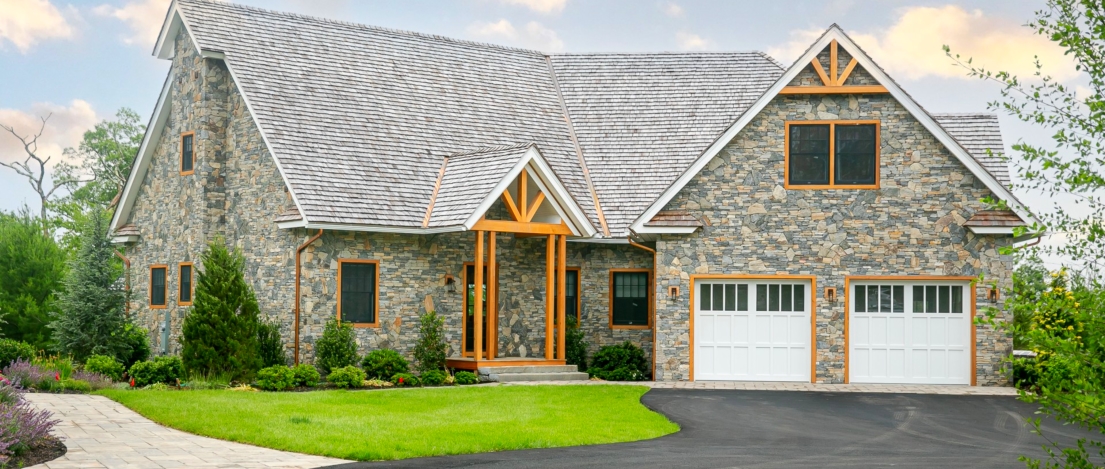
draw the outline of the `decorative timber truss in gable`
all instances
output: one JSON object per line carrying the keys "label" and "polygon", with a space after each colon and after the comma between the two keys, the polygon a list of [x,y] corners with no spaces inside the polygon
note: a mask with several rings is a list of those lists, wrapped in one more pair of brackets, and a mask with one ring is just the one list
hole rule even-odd
{"label": "decorative timber truss in gable", "polygon": [[847,79],[851,75],[858,63],[856,58],[852,57],[843,70],[839,70],[838,57],[838,43],[835,39],[829,43],[829,68],[827,72],[816,54],[811,61],[811,66],[822,82],[822,86],[785,86],[779,94],[866,94],[889,93],[883,85],[845,85]]}

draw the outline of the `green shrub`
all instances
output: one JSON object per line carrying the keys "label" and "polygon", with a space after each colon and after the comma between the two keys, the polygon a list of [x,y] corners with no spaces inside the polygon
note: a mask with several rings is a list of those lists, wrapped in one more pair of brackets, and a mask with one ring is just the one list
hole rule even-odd
{"label": "green shrub", "polygon": [[372,379],[377,379],[388,380],[394,375],[398,373],[409,373],[409,369],[407,361],[396,351],[388,349],[379,349],[371,352],[365,356],[362,362],[362,367],[365,371],[367,376]]}
{"label": "green shrub", "polygon": [[83,380],[70,379],[66,380],[59,381],[61,391],[72,391],[80,393],[88,393],[92,391],[92,387],[90,383]]}
{"label": "green shrub", "polygon": [[125,342],[129,351],[118,357],[123,364],[127,369],[136,362],[148,359],[151,353],[150,349],[148,332],[143,328],[129,323],[124,326],[122,341]]}
{"label": "green shrub", "polygon": [[365,372],[352,365],[333,369],[327,377],[328,382],[338,388],[358,388],[362,386],[366,377]]}
{"label": "green shrub", "polygon": [[420,376],[421,383],[425,386],[440,386],[445,384],[447,376],[445,372],[441,370],[431,370],[423,373]]}
{"label": "green shrub", "polygon": [[332,370],[356,364],[358,358],[356,352],[357,348],[353,328],[349,323],[340,323],[333,318],[326,322],[322,336],[316,342],[316,364],[323,374],[329,374]]}
{"label": "green shrub", "polygon": [[391,382],[396,386],[420,386],[420,380],[416,377],[410,374],[406,373],[398,373],[391,378]]}
{"label": "green shrub", "polygon": [[278,365],[287,365],[287,359],[286,353],[280,333],[280,328],[279,324],[269,318],[259,320],[257,330],[258,354],[262,362],[262,367],[270,367]]}
{"label": "green shrub", "polygon": [[257,387],[269,391],[281,391],[289,389],[295,386],[295,374],[292,369],[284,365],[277,365],[260,369],[257,374]]}
{"label": "green shrub", "polygon": [[49,372],[62,380],[69,379],[73,373],[75,366],[71,357],[67,355],[53,355],[49,356],[38,356],[31,362]]}
{"label": "green shrub", "polygon": [[229,387],[232,380],[231,374],[226,372],[222,373],[209,372],[205,373],[197,373],[193,372],[188,374],[187,380],[182,386],[190,390],[198,390],[225,389]]}
{"label": "green shrub", "polygon": [[98,373],[108,377],[114,381],[121,381],[125,370],[124,365],[113,357],[105,355],[92,355],[85,361],[84,369],[89,372]]}
{"label": "green shrub", "polygon": [[444,319],[434,311],[430,311],[420,316],[419,339],[413,351],[418,373],[425,373],[432,370],[445,370],[447,349],[444,330]]}
{"label": "green shrub", "polygon": [[143,387],[148,385],[157,383],[176,384],[178,380],[184,377],[184,371],[182,362],[180,358],[175,356],[169,357],[163,356],[158,357],[151,361],[144,361],[138,362],[131,366],[129,374],[134,381],[135,387]]}
{"label": "green shrub", "polygon": [[378,389],[383,388],[391,387],[394,385],[389,381],[377,379],[369,379],[363,382],[363,387],[374,388]]}
{"label": "green shrub", "polygon": [[610,381],[638,381],[645,380],[648,375],[648,363],[642,349],[627,341],[621,344],[602,347],[594,356],[591,364],[587,371],[591,376]]}
{"label": "green shrub", "polygon": [[32,361],[36,356],[36,351],[34,347],[28,343],[11,339],[0,339],[0,368],[6,367],[17,359],[21,358],[26,361]]}
{"label": "green shrub", "polygon": [[295,384],[296,386],[313,387],[317,386],[321,379],[320,373],[318,371],[314,366],[306,364],[299,364],[292,368]]}
{"label": "green shrub", "polygon": [[460,371],[455,373],[454,377],[456,384],[461,385],[469,385],[478,383],[478,378],[476,374],[472,372],[468,371]]}
{"label": "green shrub", "polygon": [[567,316],[567,330],[565,336],[566,365],[577,365],[578,371],[583,372],[587,370],[587,346],[584,333],[579,327],[578,322],[574,316]]}

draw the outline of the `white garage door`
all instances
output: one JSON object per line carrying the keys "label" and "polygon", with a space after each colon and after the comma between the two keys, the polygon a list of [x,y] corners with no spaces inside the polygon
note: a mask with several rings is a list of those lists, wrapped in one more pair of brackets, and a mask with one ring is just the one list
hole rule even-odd
{"label": "white garage door", "polygon": [[852,283],[849,304],[849,382],[858,383],[970,384],[971,343],[970,282],[888,282]]}
{"label": "white garage door", "polygon": [[810,381],[811,369],[811,284],[807,281],[713,280],[698,280],[695,285],[694,326],[694,380]]}

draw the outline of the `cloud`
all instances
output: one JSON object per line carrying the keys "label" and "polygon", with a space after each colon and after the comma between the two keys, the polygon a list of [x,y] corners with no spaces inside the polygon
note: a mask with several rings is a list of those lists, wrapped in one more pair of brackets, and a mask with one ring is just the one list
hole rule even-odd
{"label": "cloud", "polygon": [[564,43],[558,36],[556,32],[534,21],[527,23],[524,28],[518,29],[506,19],[502,19],[496,22],[481,23],[481,22],[474,23],[468,27],[467,31],[470,36],[478,39],[492,41],[504,41],[509,44],[546,52],[557,52],[564,49]]}
{"label": "cloud", "polygon": [[47,0],[0,0],[0,49],[4,48],[5,44],[9,42],[22,53],[27,53],[32,46],[40,40],[49,39],[62,39],[72,37],[74,32],[73,28],[59,10]]}
{"label": "cloud", "polygon": [[684,9],[679,5],[673,2],[668,2],[661,5],[661,9],[664,13],[666,15],[670,17],[680,17],[684,15]]}
{"label": "cloud", "polygon": [[[1078,75],[1069,58],[1065,57],[1061,48],[1042,36],[1037,35],[1016,21],[984,15],[981,10],[968,11],[958,6],[948,5],[940,7],[910,7],[901,10],[896,22],[886,29],[873,32],[847,31],[857,44],[894,77],[914,80],[930,76],[967,78],[965,70],[954,65],[941,48],[947,43],[954,53],[966,58],[973,57],[974,64],[991,69],[1008,71],[1023,77],[1034,74],[1033,56],[1039,56],[1047,72],[1057,79],[1064,80]],[[784,44],[768,49],[768,53],[787,64],[798,58],[824,30],[792,30],[790,40]]]}
{"label": "cloud", "polygon": [[703,38],[695,34],[680,32],[675,35],[679,49],[687,51],[704,50],[711,48],[713,44],[712,41]]}
{"label": "cloud", "polygon": [[[84,132],[90,130],[100,120],[89,103],[78,99],[71,102],[68,106],[49,103],[35,103],[27,110],[0,108],[0,123],[7,127],[12,127],[22,137],[34,136],[42,125],[40,118],[50,116],[38,144],[38,156],[42,158],[53,157],[51,164],[61,161],[63,149],[76,146],[82,141]],[[0,129],[0,161],[6,162],[21,161],[27,157],[20,141],[5,130]]]}
{"label": "cloud", "polygon": [[156,41],[162,27],[171,0],[133,0],[119,8],[105,4],[97,7],[93,10],[97,15],[111,17],[124,22],[129,28],[129,34],[123,36],[123,42],[127,44],[145,46],[152,46]]}
{"label": "cloud", "polygon": [[503,4],[523,6],[533,11],[545,14],[558,13],[566,7],[567,0],[499,0]]}

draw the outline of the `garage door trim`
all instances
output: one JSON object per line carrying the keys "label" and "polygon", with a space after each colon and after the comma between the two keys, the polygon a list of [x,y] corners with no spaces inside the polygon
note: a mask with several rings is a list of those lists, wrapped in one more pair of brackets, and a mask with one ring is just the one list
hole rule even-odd
{"label": "garage door trim", "polygon": [[976,277],[966,276],[912,275],[904,276],[846,276],[844,282],[844,341],[845,364],[844,369],[844,384],[849,383],[851,362],[850,351],[850,320],[851,282],[890,281],[918,282],[929,281],[943,281],[947,282],[962,281],[970,282],[968,289],[970,293],[969,307],[970,335],[970,386],[977,386],[977,346],[976,339],[977,329],[973,322],[976,316],[977,302]]}
{"label": "garage door trim", "polygon": [[816,324],[817,314],[817,285],[816,276],[808,275],[791,275],[787,274],[771,275],[739,274],[698,274],[689,276],[689,303],[688,307],[689,319],[689,381],[695,381],[695,359],[694,355],[695,347],[694,326],[695,310],[695,286],[697,280],[801,280],[810,282],[810,330],[811,337],[810,348],[811,358],[810,362],[811,382],[816,384],[817,378],[816,370],[817,344],[816,338],[817,330]]}

